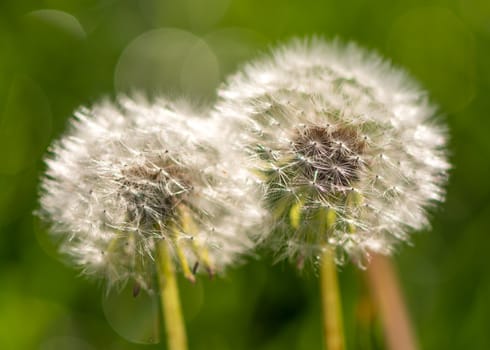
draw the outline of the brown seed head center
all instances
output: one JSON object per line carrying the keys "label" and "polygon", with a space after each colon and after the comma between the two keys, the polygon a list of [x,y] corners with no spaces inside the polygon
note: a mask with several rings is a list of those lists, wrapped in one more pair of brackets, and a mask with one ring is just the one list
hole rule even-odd
{"label": "brown seed head center", "polygon": [[165,163],[166,164],[140,164],[125,167],[121,172],[120,185],[120,194],[125,203],[128,217],[131,221],[135,220],[142,224],[154,225],[155,223],[164,222],[173,216],[179,203],[181,203],[192,189],[190,182],[182,173],[181,169],[177,165]]}
{"label": "brown seed head center", "polygon": [[293,151],[302,164],[300,166],[302,174],[307,180],[312,181],[320,185],[327,191],[331,191],[339,187],[351,186],[351,184],[359,179],[359,172],[362,166],[361,157],[365,149],[366,144],[362,136],[356,130],[351,127],[347,127],[321,126],[313,125],[311,126],[306,126],[297,129],[292,145]]}

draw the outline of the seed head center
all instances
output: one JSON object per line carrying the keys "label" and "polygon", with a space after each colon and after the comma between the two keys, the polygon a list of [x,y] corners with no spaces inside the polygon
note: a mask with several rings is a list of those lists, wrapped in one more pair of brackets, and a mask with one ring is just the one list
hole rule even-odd
{"label": "seed head center", "polygon": [[296,129],[292,145],[293,151],[301,161],[300,170],[305,178],[310,181],[321,185],[321,187],[331,191],[337,187],[351,186],[353,182],[359,179],[359,172],[362,166],[361,157],[365,148],[365,142],[356,130],[351,127],[335,126],[323,126],[311,125]]}
{"label": "seed head center", "polygon": [[120,180],[121,190],[120,194],[125,204],[129,220],[135,220],[142,224],[154,225],[156,223],[164,222],[171,218],[176,212],[176,208],[179,203],[183,201],[192,189],[190,182],[185,180],[181,170],[176,165],[162,164],[140,164],[126,167],[121,172],[121,178]]}

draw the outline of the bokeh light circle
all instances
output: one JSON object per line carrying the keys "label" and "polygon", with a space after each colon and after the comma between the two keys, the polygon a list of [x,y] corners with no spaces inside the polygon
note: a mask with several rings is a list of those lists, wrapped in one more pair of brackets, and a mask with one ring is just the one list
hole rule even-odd
{"label": "bokeh light circle", "polygon": [[160,93],[166,93],[172,95],[185,95],[200,99],[214,94],[214,89],[218,85],[220,68],[215,54],[203,40],[189,32],[172,28],[163,28],[147,32],[134,39],[124,50],[120,57],[115,70],[114,82],[116,91],[130,93],[136,91],[143,91],[151,94]]}

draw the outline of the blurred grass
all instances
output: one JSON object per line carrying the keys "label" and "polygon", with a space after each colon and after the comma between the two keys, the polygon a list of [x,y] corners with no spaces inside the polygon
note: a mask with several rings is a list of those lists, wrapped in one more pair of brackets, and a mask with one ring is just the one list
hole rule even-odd
{"label": "blurred grass", "polygon": [[[217,84],[240,64],[277,41],[291,37],[315,34],[354,40],[385,55],[411,72],[430,92],[449,124],[451,139],[451,157],[454,165],[448,190],[447,204],[433,213],[433,231],[413,235],[413,247],[403,247],[396,258],[414,323],[423,349],[490,349],[487,327],[490,323],[490,275],[488,271],[488,254],[490,223],[490,98],[490,3],[486,0],[391,1],[375,0],[329,1],[187,0],[183,1],[61,0],[3,0],[0,4],[0,246],[0,349],[150,349],[163,347],[131,344],[119,336],[106,320],[101,302],[103,292],[98,285],[77,276],[77,272],[61,263],[42,226],[31,217],[36,205],[37,180],[43,168],[41,158],[51,140],[59,136],[73,110],[81,104],[89,104],[102,97],[137,89],[152,93],[184,94],[204,103],[211,101]],[[181,281],[191,349],[319,349],[321,344],[320,310],[317,279],[313,274],[301,276],[287,264],[271,265],[268,258],[231,271],[226,278],[212,281],[201,279],[196,287]],[[368,349],[367,342],[382,349],[378,331],[370,341],[360,341],[359,298],[364,289],[358,270],[348,265],[341,273],[347,340],[351,349]]]}

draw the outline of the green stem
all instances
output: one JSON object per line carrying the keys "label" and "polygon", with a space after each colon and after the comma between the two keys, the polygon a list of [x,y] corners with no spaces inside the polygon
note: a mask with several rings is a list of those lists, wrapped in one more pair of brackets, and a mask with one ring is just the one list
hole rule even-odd
{"label": "green stem", "polygon": [[166,330],[168,350],[187,350],[187,341],[186,334],[179,296],[177,281],[175,273],[175,269],[171,255],[166,241],[162,241],[159,245],[159,254],[158,273],[162,310]]}
{"label": "green stem", "polygon": [[323,315],[323,327],[326,349],[331,350],[341,350],[345,349],[345,345],[343,327],[342,312],[337,273],[337,268],[334,259],[334,253],[331,248],[326,246],[321,259],[320,274],[321,292]]}

